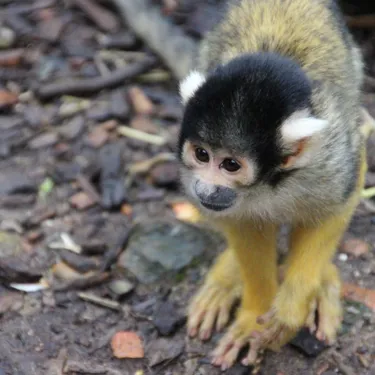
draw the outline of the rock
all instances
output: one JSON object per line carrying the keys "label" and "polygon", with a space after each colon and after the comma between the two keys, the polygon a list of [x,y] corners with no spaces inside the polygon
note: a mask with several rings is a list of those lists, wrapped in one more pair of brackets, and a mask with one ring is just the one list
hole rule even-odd
{"label": "rock", "polygon": [[111,112],[113,116],[120,120],[124,121],[128,119],[130,114],[130,108],[127,102],[124,93],[125,92],[121,89],[116,89],[111,95],[111,101],[110,99],[111,107]]}
{"label": "rock", "polygon": [[6,232],[7,231],[0,231],[0,259],[16,255],[22,252],[22,249],[21,238],[19,234]]}
{"label": "rock", "polygon": [[181,354],[184,348],[184,343],[182,340],[180,341],[173,340],[173,341],[162,338],[153,341],[147,346],[146,350],[147,356],[149,359],[149,365],[152,367],[157,365],[167,360],[170,360],[175,358]]}
{"label": "rock", "polygon": [[57,134],[52,132],[48,132],[40,135],[32,139],[29,143],[29,147],[32,149],[37,149],[44,148],[55,145],[58,141],[58,136]]}
{"label": "rock", "polygon": [[122,154],[122,145],[119,143],[113,143],[102,148],[99,155],[100,173],[100,186],[102,198],[102,206],[107,209],[119,207],[124,201],[127,198],[124,184]]}
{"label": "rock", "polygon": [[142,343],[138,335],[135,332],[121,331],[112,336],[111,343],[113,354],[116,358],[144,358],[144,351]]}
{"label": "rock", "polygon": [[151,283],[161,279],[169,272],[178,271],[190,264],[193,259],[201,255],[204,250],[212,244],[207,233],[189,224],[178,221],[161,220],[156,222],[152,222],[141,224],[134,231],[129,240],[127,250],[119,257],[119,265],[127,269],[131,272],[143,283]]}
{"label": "rock", "polygon": [[308,329],[302,329],[295,338],[291,341],[291,345],[296,348],[304,354],[309,357],[316,357],[324,350],[329,347],[323,343],[310,333]]}
{"label": "rock", "polygon": [[16,38],[16,36],[13,30],[9,28],[1,26],[0,29],[0,49],[3,49],[11,47],[14,43]]}
{"label": "rock", "polygon": [[108,285],[109,289],[115,294],[120,297],[131,292],[134,288],[134,284],[129,281],[125,279],[120,279],[122,280],[112,280]]}
{"label": "rock", "polygon": [[39,24],[39,34],[41,38],[52,42],[56,42],[59,38],[59,37],[64,25],[64,23],[61,18],[57,17],[55,17],[44,21]]}
{"label": "rock", "polygon": [[177,162],[167,162],[160,164],[156,165],[151,171],[150,177],[153,184],[160,187],[167,187],[176,188],[179,180],[179,170]]}
{"label": "rock", "polygon": [[155,311],[152,318],[154,324],[157,329],[161,335],[168,335],[173,334],[180,325],[184,322],[185,318],[180,315],[177,311],[173,303],[168,301],[162,303]]}
{"label": "rock", "polygon": [[[4,290],[4,291],[0,290],[0,316],[6,312],[9,311],[16,311],[22,308],[23,302],[23,295],[19,293],[15,292],[12,292]],[[1,371],[0,374],[1,375]]]}
{"label": "rock", "polygon": [[85,127],[85,121],[83,116],[77,116],[58,128],[58,132],[64,139],[69,140],[73,140],[76,138],[84,131]]}
{"label": "rock", "polygon": [[37,184],[25,173],[20,172],[16,171],[10,171],[8,172],[0,173],[0,195],[23,194],[37,193],[38,188]]}
{"label": "rock", "polygon": [[78,163],[74,162],[61,162],[55,164],[54,167],[49,173],[56,184],[59,184],[69,182],[76,179],[76,178],[81,171],[82,169],[80,165]]}
{"label": "rock", "polygon": [[63,249],[59,249],[59,254],[62,260],[63,261],[68,265],[73,268],[80,273],[86,273],[86,272],[95,270],[99,268],[99,261],[90,257],[86,257],[68,250]]}
{"label": "rock", "polygon": [[6,130],[10,129],[15,128],[23,124],[24,122],[23,118],[19,117],[21,116],[16,116],[12,115],[8,116],[2,115],[4,116],[0,116],[0,130]]}

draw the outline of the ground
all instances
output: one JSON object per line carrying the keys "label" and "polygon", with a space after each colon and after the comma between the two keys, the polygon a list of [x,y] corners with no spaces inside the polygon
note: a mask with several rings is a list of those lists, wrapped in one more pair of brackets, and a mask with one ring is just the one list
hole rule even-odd
{"label": "ground", "polygon": [[[185,198],[178,186],[177,165],[172,156],[182,110],[173,77],[160,63],[147,60],[148,49],[126,28],[112,8],[98,9],[94,6],[105,2],[65,1],[1,1],[3,22],[0,26],[0,345],[0,375],[118,374],[198,374],[213,375],[221,372],[210,365],[208,355],[220,335],[207,343],[186,339],[185,310],[189,299],[203,278],[216,253],[224,247],[222,239],[207,229],[203,234],[191,224],[178,224],[176,214]],[[345,283],[359,287],[351,298],[360,302],[346,300],[344,330],[334,347],[322,349],[309,335],[301,335],[299,341],[287,346],[279,353],[267,353],[261,371],[265,375],[321,375],[344,374],[369,375],[375,373],[375,343],[374,320],[371,308],[375,308],[374,286],[375,264],[375,204],[367,198],[359,206],[335,259]],[[179,24],[197,40],[210,26],[215,16],[215,1],[185,1],[181,9],[171,13]],[[366,75],[363,102],[371,114],[375,116],[375,53],[372,29],[352,29],[366,57]],[[135,332],[140,338],[146,354],[141,359],[115,358],[111,343],[114,335],[120,331]],[[369,171],[367,178],[368,187],[375,186],[375,137],[371,136],[368,146]],[[66,87],[68,79],[74,79],[81,92],[50,95],[50,83],[57,82]],[[125,72],[126,80],[120,78],[113,84],[107,84],[115,69]],[[252,371],[237,364],[228,374],[248,374]],[[135,174],[152,157],[158,158],[160,163]],[[165,234],[179,231],[179,249]],[[280,252],[285,251],[285,237],[280,239]],[[160,249],[169,244],[165,259]],[[43,289],[32,292],[25,290],[26,286]],[[164,1],[165,6],[173,8],[174,1]],[[138,130],[136,134],[130,132],[126,125]],[[105,90],[97,89],[105,80]],[[101,299],[92,301],[93,295]]]}

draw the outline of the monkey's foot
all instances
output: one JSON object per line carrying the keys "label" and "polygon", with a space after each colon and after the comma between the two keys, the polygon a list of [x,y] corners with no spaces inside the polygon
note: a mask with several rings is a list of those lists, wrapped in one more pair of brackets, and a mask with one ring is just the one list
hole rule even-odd
{"label": "monkey's foot", "polygon": [[262,359],[263,350],[257,344],[252,336],[253,332],[262,329],[256,322],[257,314],[241,308],[235,321],[229,328],[227,333],[223,336],[218,345],[212,354],[212,364],[216,366],[220,366],[222,370],[225,370],[232,366],[236,360],[241,349],[248,345],[250,346],[249,350],[245,358],[242,359],[242,365],[258,365]]}
{"label": "monkey's foot", "polygon": [[204,284],[195,296],[190,304],[188,312],[188,321],[187,325],[188,329],[188,333],[190,337],[194,337],[198,335],[201,340],[206,340],[210,338],[215,326],[219,332],[228,322],[231,310],[236,300],[240,298],[242,286],[237,284],[232,287],[224,286],[217,282],[210,280],[206,280]]}
{"label": "monkey's foot", "polygon": [[337,333],[341,325],[342,317],[342,307],[340,297],[340,283],[324,283],[319,292],[318,296],[313,301],[307,322],[307,325],[311,333],[316,335],[317,339],[324,342],[328,345],[332,345],[336,339]]}

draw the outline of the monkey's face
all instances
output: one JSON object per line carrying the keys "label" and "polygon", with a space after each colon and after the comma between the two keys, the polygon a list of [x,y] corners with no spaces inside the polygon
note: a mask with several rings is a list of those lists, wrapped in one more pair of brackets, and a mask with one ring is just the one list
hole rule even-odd
{"label": "monkey's face", "polygon": [[[241,212],[245,206],[254,205],[260,196],[276,200],[277,194],[283,187],[285,195],[292,196],[296,180],[296,172],[309,167],[319,156],[318,152],[323,132],[328,122],[314,115],[311,105],[311,84],[305,74],[296,63],[287,59],[267,54],[243,56],[217,69],[206,77],[201,73],[193,72],[181,83],[180,90],[186,106],[181,128],[179,144],[179,153],[183,166],[181,176],[186,192],[203,208],[217,215]],[[289,180],[290,184],[284,183]]]}
{"label": "monkey's face", "polygon": [[184,167],[182,169],[182,181],[186,191],[189,195],[201,208],[218,213],[229,210],[234,211],[241,200],[241,188],[249,185],[254,181],[255,173],[255,166],[247,158],[231,155],[228,151],[212,149],[209,145],[190,142],[186,141],[183,147],[181,158]]}

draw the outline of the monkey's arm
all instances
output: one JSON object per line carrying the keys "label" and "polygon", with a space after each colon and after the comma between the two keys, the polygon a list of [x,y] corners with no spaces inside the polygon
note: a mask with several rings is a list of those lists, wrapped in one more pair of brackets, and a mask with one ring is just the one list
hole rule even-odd
{"label": "monkey's arm", "polygon": [[193,63],[198,47],[198,43],[183,33],[179,27],[174,25],[161,15],[159,10],[156,6],[152,6],[148,0],[112,0],[120,11],[120,13],[127,24],[135,33],[142,40],[160,57],[178,80],[183,79],[193,67]]}
{"label": "monkey's arm", "polygon": [[[222,225],[228,239],[229,249],[235,254],[242,282],[242,293],[241,306],[237,313],[236,319],[229,329],[226,335],[222,338],[213,354],[213,363],[225,369],[232,365],[242,347],[248,344],[253,345],[250,336],[252,332],[262,328],[256,321],[258,315],[268,310],[271,306],[277,291],[277,260],[276,248],[277,226],[270,223],[258,225],[248,221],[239,221],[229,220]],[[257,363],[258,351],[252,351],[244,360],[248,363]],[[225,278],[225,273],[221,272],[221,278]]]}

